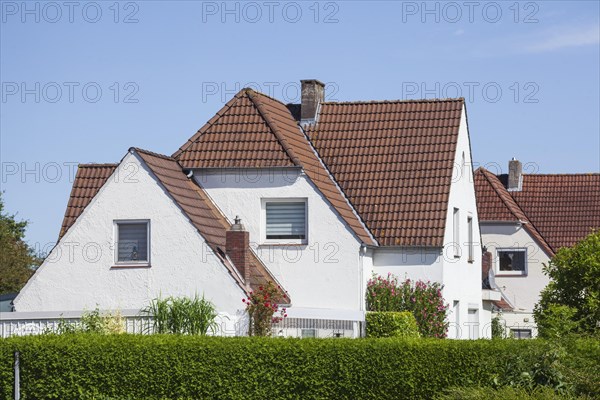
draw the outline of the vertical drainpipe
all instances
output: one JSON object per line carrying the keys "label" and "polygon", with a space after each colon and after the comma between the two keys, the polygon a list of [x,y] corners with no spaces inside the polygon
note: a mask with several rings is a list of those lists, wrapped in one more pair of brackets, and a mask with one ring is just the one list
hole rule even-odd
{"label": "vertical drainpipe", "polygon": [[[364,257],[366,253],[367,249],[367,245],[361,245],[359,251],[359,280],[360,310],[364,314],[366,311],[366,298],[365,293],[366,289],[364,279],[365,279],[364,274]],[[364,337],[366,332],[366,324],[363,322],[361,330],[360,335]]]}

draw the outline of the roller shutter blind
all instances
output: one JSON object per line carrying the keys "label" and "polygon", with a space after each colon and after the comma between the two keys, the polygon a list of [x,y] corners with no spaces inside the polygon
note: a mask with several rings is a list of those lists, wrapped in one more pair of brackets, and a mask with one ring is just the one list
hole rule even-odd
{"label": "roller shutter blind", "polygon": [[118,223],[118,262],[126,262],[131,261],[135,262],[144,261],[148,261],[148,223],[142,222],[144,223]]}
{"label": "roller shutter blind", "polygon": [[266,202],[266,239],[306,239],[306,202]]}

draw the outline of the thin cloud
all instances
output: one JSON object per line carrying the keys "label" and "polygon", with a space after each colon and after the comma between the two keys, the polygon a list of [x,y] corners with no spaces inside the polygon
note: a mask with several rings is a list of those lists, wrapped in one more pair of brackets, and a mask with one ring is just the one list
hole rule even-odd
{"label": "thin cloud", "polygon": [[524,47],[525,51],[530,53],[549,52],[555,51],[567,48],[587,46],[590,45],[598,45],[600,42],[600,28],[597,24],[596,26],[587,27],[576,30],[568,30],[556,32],[550,32],[545,35],[546,37]]}

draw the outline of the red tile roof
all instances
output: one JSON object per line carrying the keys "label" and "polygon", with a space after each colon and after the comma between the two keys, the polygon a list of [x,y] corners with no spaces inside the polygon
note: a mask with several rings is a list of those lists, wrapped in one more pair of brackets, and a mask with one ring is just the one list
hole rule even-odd
{"label": "red tile roof", "polygon": [[267,96],[244,88],[229,102],[216,115],[173,155],[185,169],[199,168],[272,167],[301,167],[310,179],[325,197],[330,202],[361,241],[368,244],[376,244],[327,170],[321,162],[310,143],[284,104]]}
{"label": "red tile roof", "polygon": [[505,186],[506,176],[497,176],[480,167],[475,174],[475,184],[480,222],[491,221],[521,221],[526,222],[525,228],[529,230],[532,236],[542,244],[547,253],[551,256],[561,247],[570,246],[581,240],[593,230],[600,228],[600,174],[545,175],[523,174],[522,191],[508,191]]}
{"label": "red tile roof", "polygon": [[[241,288],[246,291],[247,287],[238,274],[233,269],[234,267],[225,256],[225,234],[230,225],[226,219],[216,208],[202,188],[186,176],[178,162],[171,157],[132,147],[129,151],[136,152],[162,185],[219,258]],[[61,237],[79,216],[106,182],[118,164],[81,164],[76,175],[61,232]],[[249,287],[254,290],[270,281],[277,283],[276,279],[271,275],[266,267],[254,252],[250,252],[250,276]]]}
{"label": "red tile roof", "polygon": [[463,99],[442,100],[322,103],[317,124],[307,128],[307,132],[315,148],[349,200],[380,244],[394,246],[443,246],[444,233],[453,166],[461,116],[464,105]]}
{"label": "red tile roof", "polygon": [[481,167],[476,170],[474,175],[478,213],[479,221],[504,221],[509,222],[528,221],[527,217],[496,175]]}
{"label": "red tile roof", "polygon": [[522,190],[509,192],[541,234],[555,251],[562,247],[572,246],[589,234],[591,230],[600,228],[600,174],[554,174],[550,175],[532,174],[523,174]]}
{"label": "red tile roof", "polygon": [[280,167],[299,166],[299,162],[293,159],[293,155],[288,150],[264,117],[258,110],[250,90],[242,90],[237,94],[212,118],[173,155],[185,168],[241,168]]}
{"label": "red tile roof", "polygon": [[59,236],[59,240],[73,224],[77,218],[83,211],[91,201],[95,195],[113,173],[118,164],[79,164],[77,172],[70,195]]}

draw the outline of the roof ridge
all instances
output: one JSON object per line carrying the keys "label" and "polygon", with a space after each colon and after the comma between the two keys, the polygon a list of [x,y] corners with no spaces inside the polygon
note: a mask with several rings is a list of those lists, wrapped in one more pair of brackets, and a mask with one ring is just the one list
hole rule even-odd
{"label": "roof ridge", "polygon": [[580,173],[560,173],[538,174],[529,174],[523,173],[523,176],[547,177],[550,176],[571,177],[582,176],[600,176],[600,173],[596,172],[582,172]]}
{"label": "roof ridge", "polygon": [[129,149],[130,153],[132,150],[138,152],[147,154],[153,156],[172,161],[177,161],[176,159],[171,156],[169,156],[162,154],[154,152],[140,148],[136,147],[130,147]]}
{"label": "roof ridge", "polygon": [[118,163],[82,163],[78,164],[78,167],[83,168],[105,167],[113,167],[119,165]]}
{"label": "roof ridge", "polygon": [[[258,99],[254,97],[255,91],[248,89],[246,93],[253,104],[254,104],[261,116],[265,121],[283,148],[287,155],[293,163],[297,166],[302,166],[301,162],[300,162],[295,153],[283,135],[279,132],[279,128],[276,122],[272,120],[269,114],[263,107],[263,103]],[[279,103],[285,107],[285,105],[277,100],[273,99],[272,100]],[[264,96],[270,99],[270,97]]]}
{"label": "roof ridge", "polygon": [[171,156],[176,159],[180,156],[179,155],[195,142],[224,114],[245,94],[247,94],[248,90],[245,88],[241,90],[231,99],[211,118],[191,137]]}
{"label": "roof ridge", "polygon": [[320,103],[322,104],[350,105],[363,104],[386,104],[409,103],[421,103],[444,102],[460,102],[464,103],[465,99],[464,97],[460,97],[456,98],[446,98],[424,99],[403,99],[381,100],[368,100],[346,101],[324,101]]}

